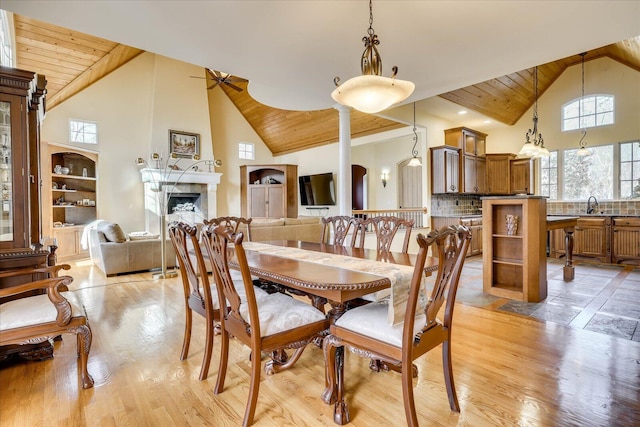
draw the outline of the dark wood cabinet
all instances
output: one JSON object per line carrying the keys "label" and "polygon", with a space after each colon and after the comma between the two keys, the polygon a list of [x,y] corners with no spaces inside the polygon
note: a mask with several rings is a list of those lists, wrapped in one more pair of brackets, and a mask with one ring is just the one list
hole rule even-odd
{"label": "dark wood cabinet", "polygon": [[243,217],[269,217],[273,218],[298,217],[298,186],[297,165],[242,165],[241,170],[241,208]]}
{"label": "dark wood cabinet", "polygon": [[534,160],[526,158],[521,159],[514,159],[510,160],[510,194],[534,194],[535,186]]}
{"label": "dark wood cabinet", "polygon": [[41,236],[40,199],[41,191],[39,155],[39,125],[44,113],[44,99],[46,80],[32,72],[4,67],[0,67],[0,174],[1,202],[0,219],[0,250],[10,250],[24,248],[30,248],[32,244],[39,244]]}
{"label": "dark wood cabinet", "polygon": [[454,147],[440,146],[430,148],[431,156],[431,190],[433,194],[460,193],[460,149]]}
{"label": "dark wood cabinet", "polygon": [[507,153],[493,153],[486,155],[486,178],[487,182],[486,189],[487,194],[500,195],[507,195],[511,194],[510,189],[510,161],[515,158],[515,154]]}

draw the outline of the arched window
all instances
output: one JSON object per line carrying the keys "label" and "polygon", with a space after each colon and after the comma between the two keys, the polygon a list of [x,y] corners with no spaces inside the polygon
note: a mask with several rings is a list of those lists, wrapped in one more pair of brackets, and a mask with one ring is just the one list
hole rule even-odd
{"label": "arched window", "polygon": [[614,124],[614,114],[615,100],[613,95],[601,95],[590,95],[575,99],[566,104],[562,108],[562,131],[567,131],[592,127]]}

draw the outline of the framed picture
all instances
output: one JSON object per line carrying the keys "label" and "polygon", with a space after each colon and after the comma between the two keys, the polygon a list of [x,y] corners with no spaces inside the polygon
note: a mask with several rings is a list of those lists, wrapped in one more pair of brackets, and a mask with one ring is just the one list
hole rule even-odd
{"label": "framed picture", "polygon": [[189,158],[200,155],[200,135],[195,133],[186,132],[173,130],[169,130],[169,154],[182,158]]}

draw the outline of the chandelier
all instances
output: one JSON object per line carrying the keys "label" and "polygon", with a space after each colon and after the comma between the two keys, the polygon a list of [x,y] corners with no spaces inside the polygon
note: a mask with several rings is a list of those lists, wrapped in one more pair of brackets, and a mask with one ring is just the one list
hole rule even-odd
{"label": "chandelier", "polygon": [[522,148],[518,154],[521,157],[537,158],[551,155],[544,145],[544,141],[541,133],[538,132],[538,110],[537,106],[538,102],[538,69],[536,65],[533,76],[535,99],[533,115],[533,128],[528,130],[526,134],[526,140]]}
{"label": "chandelier", "polygon": [[584,102],[584,60],[586,55],[586,51],[580,54],[582,57],[582,72],[581,70],[582,88],[581,97],[578,104],[579,110],[578,118],[580,127],[582,127],[581,133],[582,133],[579,143],[579,149],[576,154],[577,156],[582,157],[591,156],[591,151],[586,148],[587,144],[585,139],[587,132],[584,126],[584,121],[581,113],[582,111],[582,106]]}
{"label": "chandelier", "polygon": [[418,152],[416,147],[418,140],[418,136],[416,130],[416,107],[414,101],[413,106],[413,133],[414,135],[413,140],[414,142],[412,150],[412,158],[406,166],[415,167],[422,166],[420,159],[418,157]]}
{"label": "chandelier", "polygon": [[389,78],[382,76],[382,60],[376,47],[380,42],[372,26],[373,22],[372,1],[370,0],[369,5],[370,17],[369,22],[368,35],[362,38],[365,48],[361,58],[361,67],[362,75],[352,78],[340,85],[340,77],[334,77],[334,83],[337,87],[330,96],[337,102],[365,113],[376,113],[386,109],[392,105],[402,101],[411,95],[415,87],[414,83],[395,79],[398,69],[396,65],[392,67],[393,75]]}

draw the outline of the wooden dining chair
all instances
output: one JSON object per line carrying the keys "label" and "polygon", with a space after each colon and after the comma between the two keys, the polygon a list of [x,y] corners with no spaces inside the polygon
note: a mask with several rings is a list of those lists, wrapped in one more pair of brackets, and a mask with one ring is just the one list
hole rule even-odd
{"label": "wooden dining chair", "polygon": [[[205,320],[206,329],[205,348],[199,379],[203,380],[207,378],[212,354],[215,329],[215,322],[219,322],[220,316],[220,308],[217,291],[211,286],[207,272],[202,270],[200,266],[205,266],[197,235],[197,227],[181,222],[176,222],[169,225],[169,235],[175,250],[183,286],[185,306],[185,329],[180,360],[185,360],[188,356],[192,332],[193,311],[202,316]],[[195,268],[193,261],[194,257],[196,259]]]}
{"label": "wooden dining chair", "polygon": [[[295,349],[294,355],[282,364],[272,359],[265,365],[266,374],[274,373],[290,367],[298,360],[307,344],[326,333],[328,328],[328,320],[320,311],[311,306],[282,293],[274,293],[263,299],[256,298],[244,249],[242,245],[243,233],[234,235],[222,226],[213,228],[203,228],[202,241],[213,264],[219,299],[226,299],[229,303],[229,309],[221,316],[222,337],[220,364],[216,385],[214,391],[216,395],[223,392],[229,356],[229,338],[233,336],[251,349],[251,376],[248,401],[244,417],[243,426],[247,426],[253,423],[260,382],[261,354],[277,352],[284,349]],[[231,280],[229,264],[230,251],[233,253],[242,274],[246,303],[243,303],[236,284]]]}
{"label": "wooden dining chair", "polygon": [[356,223],[354,218],[350,216],[334,216],[330,217],[322,218],[322,230],[320,242],[324,244],[330,244],[336,246],[343,246],[351,228]]}
{"label": "wooden dining chair", "polygon": [[[451,360],[451,332],[455,299],[460,275],[471,236],[469,229],[463,226],[455,225],[436,231],[431,231],[426,238],[422,233],[417,236],[419,248],[415,263],[404,319],[402,326],[390,325],[387,320],[388,305],[383,302],[364,305],[345,312],[330,328],[330,335],[323,340],[325,359],[327,388],[322,397],[327,404],[335,403],[334,421],[339,424],[349,422],[348,406],[344,400],[343,374],[344,364],[342,360],[336,361],[336,351],[340,360],[344,355],[344,345],[353,348],[353,352],[363,357],[379,359],[391,367],[401,370],[403,398],[407,425],[417,426],[418,422],[415,408],[412,379],[413,373],[412,364],[414,360],[441,344],[443,345],[442,352],[444,376],[450,407],[453,411],[460,412],[455,389]],[[424,308],[419,307],[424,267],[428,249],[432,244],[439,255],[438,273],[429,298]],[[442,320],[436,317],[444,303],[444,314]]]}

